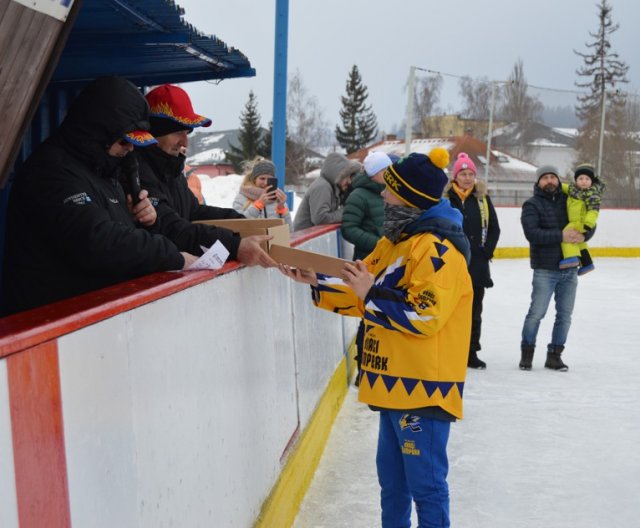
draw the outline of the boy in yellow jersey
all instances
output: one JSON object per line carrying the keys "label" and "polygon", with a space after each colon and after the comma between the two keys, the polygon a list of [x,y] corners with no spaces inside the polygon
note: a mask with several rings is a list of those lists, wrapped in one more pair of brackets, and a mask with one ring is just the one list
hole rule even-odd
{"label": "boy in yellow jersey", "polygon": [[462,398],[467,366],[473,292],[468,270],[469,244],[462,228],[462,214],[441,197],[448,178],[442,169],[449,163],[447,150],[436,148],[427,155],[411,154],[390,165],[384,173],[386,187],[382,194],[385,201],[384,234],[371,254],[361,261],[346,264],[339,278],[295,270],[280,264],[281,271],[292,279],[312,285],[313,301],[317,306],[337,313],[365,318],[365,331],[358,399],[380,413],[377,465],[381,493],[382,527],[410,526],[411,504],[415,502],[419,526],[449,527],[448,461],[446,449],[451,422],[463,417]]}

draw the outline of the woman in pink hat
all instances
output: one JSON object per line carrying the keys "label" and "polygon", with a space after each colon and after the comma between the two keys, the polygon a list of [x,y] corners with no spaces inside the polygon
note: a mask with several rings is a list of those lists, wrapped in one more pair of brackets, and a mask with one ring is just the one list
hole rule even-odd
{"label": "woman in pink hat", "polygon": [[481,369],[486,369],[486,363],[478,357],[478,352],[481,348],[480,340],[482,319],[483,300],[486,288],[493,287],[490,271],[489,262],[492,258],[500,233],[500,229],[496,212],[490,198],[487,193],[485,183],[477,181],[477,170],[473,161],[465,152],[460,152],[453,166],[452,179],[445,191],[445,196],[449,198],[452,206],[460,210],[463,215],[463,229],[469,240],[471,248],[471,260],[469,266],[469,272],[472,279],[474,295],[472,310],[472,323],[468,363],[468,368]]}

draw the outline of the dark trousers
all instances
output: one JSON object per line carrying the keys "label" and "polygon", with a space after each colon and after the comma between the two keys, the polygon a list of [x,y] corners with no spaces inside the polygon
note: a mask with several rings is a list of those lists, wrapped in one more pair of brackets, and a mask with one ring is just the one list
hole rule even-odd
{"label": "dark trousers", "polygon": [[470,347],[469,349],[472,353],[481,350],[480,340],[482,319],[483,301],[485,293],[485,289],[483,286],[473,283],[473,294],[474,294],[472,306],[472,323],[471,328]]}
{"label": "dark trousers", "polygon": [[361,319],[357,332],[355,342],[356,350],[356,354],[355,358],[357,363],[357,380],[359,380],[361,370],[361,366],[363,347],[365,331],[365,326],[364,319]]}

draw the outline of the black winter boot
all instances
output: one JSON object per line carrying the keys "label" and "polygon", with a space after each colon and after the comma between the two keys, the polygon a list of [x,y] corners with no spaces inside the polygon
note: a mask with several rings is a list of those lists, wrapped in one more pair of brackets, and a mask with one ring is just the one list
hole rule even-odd
{"label": "black winter boot", "polygon": [[563,372],[567,371],[569,367],[562,361],[561,356],[565,346],[554,346],[556,345],[548,345],[547,357],[544,367],[550,369]]}
{"label": "black winter boot", "polygon": [[479,358],[476,351],[470,351],[468,359],[468,368],[479,369],[477,370],[482,370],[486,369],[486,363]]}
{"label": "black winter boot", "polygon": [[522,344],[521,347],[521,359],[518,367],[522,370],[528,371],[532,369],[532,362],[534,354],[535,346],[533,345],[526,345]]}

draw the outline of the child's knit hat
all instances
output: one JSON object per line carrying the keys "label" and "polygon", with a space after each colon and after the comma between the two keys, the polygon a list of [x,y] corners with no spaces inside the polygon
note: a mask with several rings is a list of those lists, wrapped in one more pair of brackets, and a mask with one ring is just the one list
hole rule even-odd
{"label": "child's knit hat", "polygon": [[586,175],[591,179],[592,183],[597,179],[595,173],[595,169],[592,164],[588,163],[584,163],[577,166],[574,171],[574,180],[577,180],[578,176],[582,175]]}
{"label": "child's knit hat", "polygon": [[438,147],[433,149],[428,155],[412,153],[389,166],[384,174],[384,179],[389,191],[409,206],[421,209],[426,209],[440,202],[443,190],[448,181],[447,176],[443,169],[449,164],[449,155],[447,150]]}

